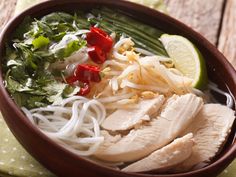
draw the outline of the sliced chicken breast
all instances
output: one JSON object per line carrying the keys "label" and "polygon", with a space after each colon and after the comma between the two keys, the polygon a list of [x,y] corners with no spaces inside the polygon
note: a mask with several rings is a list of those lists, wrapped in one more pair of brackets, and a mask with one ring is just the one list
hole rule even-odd
{"label": "sliced chicken breast", "polygon": [[205,104],[191,125],[182,133],[183,135],[187,133],[192,132],[194,136],[194,139],[196,143],[193,147],[193,152],[191,156],[185,161],[174,169],[174,171],[186,171],[190,169],[196,165],[203,162],[208,162],[217,154],[224,144],[227,137],[230,132],[232,125],[235,119],[234,112],[233,110],[225,106],[218,104]]}
{"label": "sliced chicken breast", "polygon": [[169,99],[165,108],[157,118],[151,120],[149,124],[139,128],[140,129],[130,131],[129,134],[123,137],[117,142],[107,148],[103,149],[103,151],[99,151],[95,153],[96,157],[102,160],[114,162],[126,162],[138,160],[148,155],[154,151],[164,146],[174,140],[180,133],[182,131],[187,128],[201,108],[203,104],[203,100],[199,97],[192,94],[187,94],[179,97],[173,96],[175,97]]}
{"label": "sliced chicken breast", "polygon": [[142,124],[143,121],[149,121],[151,116],[156,113],[157,114],[159,109],[163,104],[165,100],[164,96],[162,95],[159,96],[155,98],[146,100],[142,100],[138,103],[137,108],[133,109],[119,109],[106,118],[102,124],[102,127],[107,130],[112,131],[117,131],[128,130],[138,125]]}
{"label": "sliced chicken breast", "polygon": [[156,151],[155,151],[151,154],[143,159],[131,164],[122,170],[122,171],[129,172],[142,172],[155,170],[155,172],[158,172],[167,170],[180,163],[187,159],[191,154],[192,153],[192,149],[194,142],[192,138],[193,138],[193,134],[189,133],[183,137],[175,139],[173,142]]}
{"label": "sliced chicken breast", "polygon": [[112,145],[117,142],[121,139],[121,135],[117,135],[113,136],[109,134],[110,133],[105,130],[102,130],[101,132],[101,136],[105,137],[104,138],[104,142],[101,144],[96,152],[98,154],[101,152],[105,151],[106,149]]}

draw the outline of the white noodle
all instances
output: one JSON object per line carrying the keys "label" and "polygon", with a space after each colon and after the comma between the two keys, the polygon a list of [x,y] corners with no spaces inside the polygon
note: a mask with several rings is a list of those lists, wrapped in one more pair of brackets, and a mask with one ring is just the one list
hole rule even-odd
{"label": "white noodle", "polygon": [[58,131],[58,129],[53,125],[51,123],[45,116],[40,114],[35,113],[31,115],[33,116],[33,117],[37,119],[38,119],[39,123],[41,120],[41,123],[49,128],[51,128],[51,130],[56,131]]}
{"label": "white noodle", "polygon": [[29,110],[24,107],[21,108],[22,110],[29,119],[31,123],[35,124],[34,118],[33,117]]}
{"label": "white noodle", "polygon": [[64,136],[69,135],[70,137],[73,133],[72,130],[75,124],[78,120],[78,114],[80,113],[78,108],[79,104],[83,104],[83,100],[81,101],[80,99],[79,101],[75,101],[72,106],[72,115],[70,119],[60,130],[60,131],[55,133],[54,136]]}
{"label": "white noodle", "polygon": [[232,96],[228,93],[223,91],[224,90],[220,90],[217,86],[217,85],[211,82],[208,84],[208,86],[209,88],[214,91],[220,94],[225,96],[226,98],[226,103],[227,107],[232,108],[233,108],[233,102],[234,104]]}
{"label": "white noodle", "polygon": [[54,111],[65,113],[70,113],[70,110],[69,109],[58,106],[46,106],[48,107],[43,107],[37,108],[30,110],[31,113],[38,112],[44,112],[42,111],[46,112],[44,111],[52,112],[56,112]]}
{"label": "white noodle", "polygon": [[74,102],[76,100],[81,100],[88,101],[88,99],[84,97],[80,96],[72,96],[74,97],[70,97],[66,99],[64,99],[61,103],[61,105],[64,106],[69,103],[72,102]]}
{"label": "white noodle", "polygon": [[205,97],[205,94],[200,90],[195,88],[191,88],[190,92],[191,92],[196,95],[200,97]]}
{"label": "white noodle", "polygon": [[28,110],[23,107],[22,110],[27,116],[32,123],[36,126],[44,133],[51,138],[64,146],[79,155],[86,156],[92,155],[97,149],[104,140],[104,137],[100,135],[100,126],[101,122],[105,119],[106,115],[106,111],[104,106],[100,102],[96,100],[90,100],[86,98],[79,96],[73,96],[62,101],[61,105],[54,106],[50,106]]}

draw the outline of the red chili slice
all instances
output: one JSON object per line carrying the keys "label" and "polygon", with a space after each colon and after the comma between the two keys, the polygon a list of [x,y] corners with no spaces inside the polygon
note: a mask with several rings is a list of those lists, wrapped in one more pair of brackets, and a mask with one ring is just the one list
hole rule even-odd
{"label": "red chili slice", "polygon": [[78,94],[79,95],[83,96],[88,94],[90,91],[90,87],[89,83],[85,83],[87,82],[81,84],[82,86],[81,85],[80,90]]}
{"label": "red chili slice", "polygon": [[73,76],[70,76],[66,78],[66,82],[69,84],[73,84],[74,82],[78,81],[78,78],[76,76],[72,75]]}
{"label": "red chili slice", "polygon": [[[77,95],[81,95],[82,96],[87,95],[90,91],[90,87],[89,83],[85,82],[86,83],[80,82],[80,90],[77,94]],[[71,85],[72,84],[76,82],[77,80],[78,82],[78,78],[75,76],[68,76],[70,77],[66,78],[66,82]]]}
{"label": "red chili slice", "polygon": [[100,71],[100,68],[97,66],[90,65],[86,64],[82,64],[78,65],[76,69],[74,74],[77,78],[78,80],[82,82],[86,82],[88,83],[90,81],[96,82],[100,82],[101,80],[100,73],[99,75]]}
{"label": "red chili slice", "polygon": [[110,52],[111,49],[113,44],[113,40],[112,40],[111,36],[110,36],[104,31],[99,28],[95,27],[91,27],[89,33],[87,33],[86,38],[88,44],[92,46],[96,46],[100,47],[103,51],[107,53]]}
{"label": "red chili slice", "polygon": [[104,62],[106,59],[106,54],[97,46],[94,46],[90,47],[87,49],[89,57],[96,63],[100,64]]}

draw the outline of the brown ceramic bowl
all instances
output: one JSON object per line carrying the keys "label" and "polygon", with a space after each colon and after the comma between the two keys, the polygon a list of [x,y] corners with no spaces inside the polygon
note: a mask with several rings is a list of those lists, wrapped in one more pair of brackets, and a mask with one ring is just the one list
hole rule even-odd
{"label": "brown ceramic bowl", "polygon": [[[164,177],[202,177],[215,176],[228,166],[236,156],[236,142],[235,138],[236,128],[235,123],[228,140],[220,154],[214,158],[211,164],[206,167],[197,170],[184,173],[174,174],[156,174],[126,173],[105,167],[86,160],[74,154],[52,141],[34,127],[31,124],[24,115],[11,98],[3,85],[3,74],[1,70],[0,75],[0,107],[3,115],[9,127],[15,136],[28,152],[32,155],[47,168],[59,176],[68,177],[99,177],[97,176],[108,177]],[[146,7],[123,1],[99,0],[61,0],[59,1],[48,1],[35,6],[23,12],[10,21],[1,34],[0,45],[0,59],[2,63],[5,50],[5,46],[4,45],[10,37],[12,33],[22,21],[25,16],[40,17],[48,13],[56,11],[62,11],[71,12],[78,9],[89,9],[98,6],[106,6],[111,7],[114,9],[120,9],[128,13],[135,18],[145,23],[171,34],[178,34],[186,37],[192,41],[199,49],[202,53],[206,60],[208,69],[208,74],[211,80],[220,85],[222,89],[227,89],[236,98],[236,72],[222,54],[211,44],[199,34],[180,22],[170,17]]]}

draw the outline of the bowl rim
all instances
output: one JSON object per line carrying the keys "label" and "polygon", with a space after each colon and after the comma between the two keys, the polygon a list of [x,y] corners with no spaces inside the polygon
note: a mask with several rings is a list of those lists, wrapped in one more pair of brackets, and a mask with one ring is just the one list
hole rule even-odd
{"label": "bowl rim", "polygon": [[[110,5],[121,6],[127,8],[134,7],[136,12],[137,11],[141,12],[149,16],[157,15],[169,22],[169,24],[176,24],[185,30],[186,30],[193,36],[195,36],[195,40],[200,40],[203,42],[203,46],[210,52],[214,53],[219,60],[227,69],[229,74],[232,78],[236,86],[236,77],[233,77],[236,73],[233,67],[223,55],[206,39],[200,34],[181,22],[173,18],[155,10],[141,5],[126,1],[120,0],[115,1],[103,0],[79,0],[81,1],[73,0],[62,0],[60,1],[48,0],[37,4],[27,9],[13,17],[3,29],[0,35],[0,50],[3,50],[5,42],[7,38],[6,34],[12,26],[17,26],[21,23],[16,21],[23,21],[19,19],[21,19],[25,16],[36,13],[38,8],[44,9],[46,7],[58,6],[59,4],[76,3],[85,3],[90,2],[103,5]],[[104,166],[83,158],[77,155],[66,148],[60,145],[48,137],[44,134],[29,121],[16,104],[10,96],[5,87],[3,79],[2,64],[0,67],[0,94],[4,102],[15,115],[19,115],[16,117],[26,126],[30,133],[34,134],[36,136],[46,143],[51,145],[56,148],[60,151],[84,163],[89,167],[95,168],[100,171],[107,170],[113,173],[127,174],[131,174],[134,176],[143,176],[143,174],[137,173],[128,173],[117,170]],[[161,177],[159,176],[168,177],[176,177],[181,176],[198,174],[209,169],[217,166],[230,159],[234,159],[236,156],[236,140],[234,143],[226,153],[222,156],[212,163],[203,168],[191,171],[181,173],[171,174],[145,174],[145,176],[150,176]],[[8,118],[3,117],[9,126]],[[0,108],[3,113],[5,112],[2,106]],[[23,145],[28,151],[28,147],[23,144]],[[4,60],[2,55],[0,60],[0,61]],[[20,139],[15,135],[18,140]],[[9,127],[13,130],[14,128]],[[17,25],[14,24],[17,22]],[[43,162],[40,163],[44,164]],[[14,129],[13,132],[14,135]]]}

